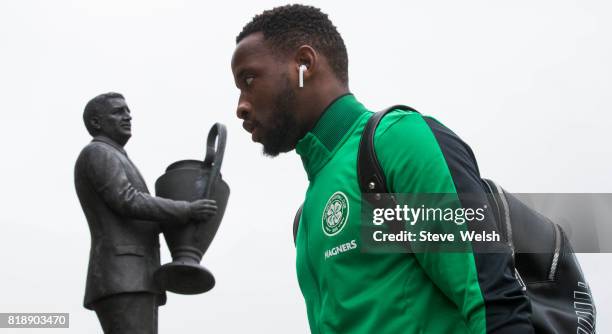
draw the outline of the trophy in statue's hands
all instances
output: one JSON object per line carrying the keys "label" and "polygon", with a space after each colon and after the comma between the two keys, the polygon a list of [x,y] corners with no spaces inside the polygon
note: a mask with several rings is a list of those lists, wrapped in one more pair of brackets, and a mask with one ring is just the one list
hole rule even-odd
{"label": "trophy in statue's hands", "polygon": [[[204,161],[194,160],[181,160],[170,165],[166,170],[165,174],[157,179],[155,186],[157,196],[171,199],[188,201],[199,207],[195,214],[208,215],[208,219],[201,220],[183,225],[171,224],[162,225],[162,230],[167,244],[170,250],[173,261],[162,266],[155,272],[154,277],[157,283],[165,290],[181,294],[196,294],[205,292],[213,288],[215,281],[213,274],[199,264],[203,256],[216,234],[226,208],[230,190],[228,185],[222,178],[220,172],[226,141],[226,127],[217,122],[208,133],[206,155]],[[215,200],[217,208],[215,215],[211,201],[203,201],[203,199]]]}

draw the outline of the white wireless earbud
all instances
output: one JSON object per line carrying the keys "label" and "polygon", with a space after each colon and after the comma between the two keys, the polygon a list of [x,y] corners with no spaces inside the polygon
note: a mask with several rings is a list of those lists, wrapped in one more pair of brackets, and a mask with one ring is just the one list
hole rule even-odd
{"label": "white wireless earbud", "polygon": [[306,65],[303,64],[299,66],[299,87],[302,88],[303,88],[304,84],[303,75],[304,75],[304,71],[308,69],[307,68]]}

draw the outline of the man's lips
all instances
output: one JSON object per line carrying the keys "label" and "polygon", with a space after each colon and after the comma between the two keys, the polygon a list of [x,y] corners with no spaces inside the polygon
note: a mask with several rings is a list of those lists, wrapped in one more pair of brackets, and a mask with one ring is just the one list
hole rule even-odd
{"label": "man's lips", "polygon": [[243,127],[247,132],[251,133],[252,137],[252,141],[257,142],[258,140],[257,132],[258,127],[255,122],[249,121],[244,121],[243,123]]}
{"label": "man's lips", "polygon": [[247,132],[252,133],[255,128],[255,124],[253,122],[249,121],[244,121],[243,123],[243,127]]}

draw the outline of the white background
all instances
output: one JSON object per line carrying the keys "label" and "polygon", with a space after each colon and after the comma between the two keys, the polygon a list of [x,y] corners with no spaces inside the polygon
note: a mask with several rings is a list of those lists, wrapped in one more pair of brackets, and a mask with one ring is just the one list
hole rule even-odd
{"label": "white background", "polygon": [[[226,124],[230,134],[222,172],[232,189],[229,207],[220,230],[203,262],[216,275],[217,285],[210,293],[196,296],[169,295],[167,306],[160,309],[161,333],[308,332],[305,308],[296,280],[291,225],[294,213],[301,202],[308,180],[294,151],[273,160],[262,156],[260,145],[252,143],[234,114],[238,95],[229,69],[236,36],[253,15],[282,3],[277,1],[240,2],[168,1],[4,1],[0,3],[0,144],[2,149],[0,204],[0,312],[70,312],[70,330],[54,330],[76,333],[100,333],[96,315],[82,307],[90,239],[88,229],[73,187],[73,164],[80,150],[90,139],[81,121],[84,104],[99,92],[116,91],[124,93],[133,113],[133,138],[125,147],[151,187],[169,163],[184,158],[203,158],[205,135],[214,121]],[[612,27],[610,2],[604,1],[418,1],[350,3],[349,2],[312,2],[328,13],[345,40],[350,57],[350,90],[372,111],[397,103],[408,104],[442,121],[470,144],[477,156],[482,173],[514,192],[612,192],[610,132],[612,103]],[[579,255],[597,302],[599,333],[612,333],[610,277],[610,254]],[[170,259],[166,250],[162,262]]]}

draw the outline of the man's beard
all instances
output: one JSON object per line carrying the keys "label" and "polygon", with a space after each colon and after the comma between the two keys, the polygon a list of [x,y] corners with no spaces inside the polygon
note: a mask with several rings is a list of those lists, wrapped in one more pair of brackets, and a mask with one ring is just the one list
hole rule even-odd
{"label": "man's beard", "polygon": [[272,113],[274,125],[266,130],[262,137],[263,151],[264,154],[272,157],[278,156],[281,152],[287,152],[293,149],[301,135],[301,130],[292,108],[296,105],[296,97],[295,93],[291,88],[288,77],[286,79],[285,89],[279,93],[274,104],[274,109]]}

